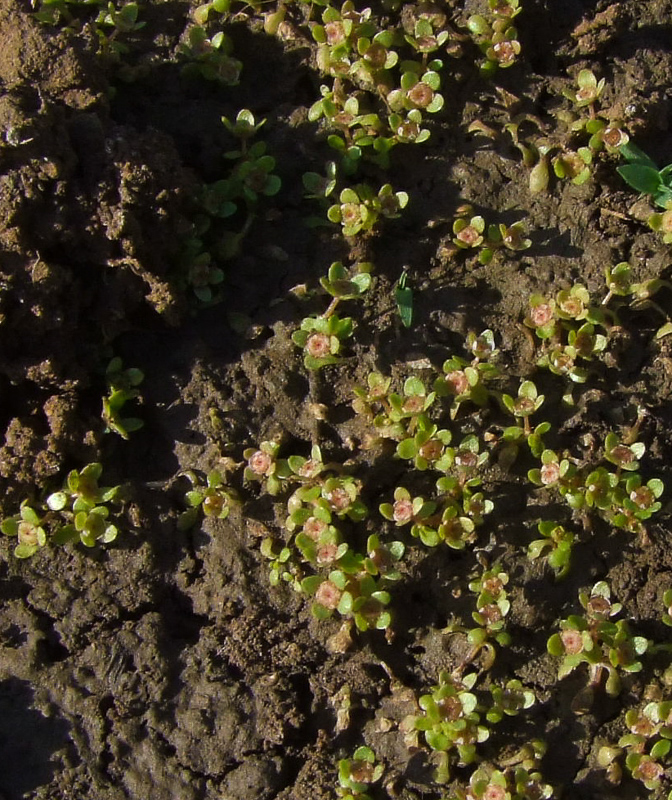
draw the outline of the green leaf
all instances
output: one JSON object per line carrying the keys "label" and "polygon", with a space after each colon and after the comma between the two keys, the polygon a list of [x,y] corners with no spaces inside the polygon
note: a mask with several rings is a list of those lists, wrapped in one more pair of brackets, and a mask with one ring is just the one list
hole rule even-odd
{"label": "green leaf", "polygon": [[661,184],[661,179],[658,170],[642,164],[628,164],[618,168],[617,171],[626,182],[630,186],[640,193],[652,195],[657,192]]}

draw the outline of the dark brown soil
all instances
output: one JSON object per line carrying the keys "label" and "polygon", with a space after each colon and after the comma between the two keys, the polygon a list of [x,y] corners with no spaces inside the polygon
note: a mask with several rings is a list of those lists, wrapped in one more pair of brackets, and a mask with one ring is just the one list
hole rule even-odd
{"label": "dark brown soil", "polygon": [[[108,547],[47,546],[25,561],[13,557],[14,541],[0,536],[0,793],[4,800],[145,800],[322,800],[336,796],[337,761],[367,742],[387,768],[374,799],[436,800],[453,796],[434,782],[430,752],[408,750],[397,725],[446,670],[455,669],[467,645],[441,631],[452,618],[471,624],[467,584],[480,559],[499,560],[510,576],[512,646],[500,649],[488,681],[518,677],[537,692],[537,705],[498,727],[480,752],[483,759],[497,765],[527,740],[544,739],[549,747],[540,767],[556,798],[643,798],[648,792],[631,778],[611,787],[595,762],[598,746],[623,734],[622,712],[661,687],[668,655],[647,656],[643,672],[626,678],[619,698],[598,692],[587,714],[575,714],[569,705],[587,678],[582,669],[561,681],[545,643],[560,619],[579,611],[577,592],[605,579],[638,633],[663,644],[670,636],[662,621],[662,592],[672,586],[668,488],[661,512],[647,524],[647,540],[597,523],[576,547],[571,572],[563,582],[524,555],[542,513],[567,515],[555,497],[529,489],[525,458],[506,472],[492,459],[483,484],[496,509],[480,530],[476,549],[423,548],[410,538],[402,582],[393,590],[393,637],[372,631],[357,635],[346,653],[328,646],[340,624],[311,617],[309,600],[285,586],[271,587],[259,540],[282,536],[283,498],[268,498],[234,466],[226,478],[241,497],[228,519],[179,530],[189,470],[206,472],[242,463],[244,449],[281,435],[286,451],[305,454],[318,442],[331,460],[353,459],[370,513],[365,532],[393,532],[376,512],[408,470],[385,451],[359,451],[366,430],[351,409],[352,391],[374,368],[400,381],[412,373],[430,381],[450,354],[462,355],[465,333],[491,327],[502,350],[502,389],[515,392],[520,378],[532,376],[549,400],[541,415],[555,426],[553,445],[572,446],[633,423],[637,403],[648,409],[640,438],[648,446],[642,474],[672,483],[668,455],[672,428],[670,339],[653,339],[662,321],[655,311],[626,311],[607,360],[575,394],[581,400],[572,411],[561,407],[562,379],[535,370],[530,333],[522,324],[532,292],[552,294],[579,280],[598,298],[604,297],[604,268],[627,260],[640,280],[669,275],[670,249],[636,217],[635,196],[616,174],[614,159],[599,161],[586,185],[556,181],[547,193],[531,196],[519,152],[503,137],[495,142],[465,131],[475,118],[499,129],[505,119],[494,86],[519,96],[522,110],[547,118],[570,74],[587,67],[607,80],[605,105],[619,108],[637,142],[660,164],[670,163],[670,0],[521,0],[519,64],[498,73],[494,84],[479,77],[471,53],[450,64],[446,108],[432,120],[430,142],[395,149],[390,170],[370,174],[410,193],[409,208],[374,234],[350,244],[332,227],[305,227],[316,208],[303,198],[301,173],[321,169],[331,153],[306,118],[320,85],[301,11],[290,4],[286,38],[268,37],[248,6],[228,26],[243,69],[239,87],[183,79],[174,53],[191,13],[189,2],[143,3],[144,29],[130,38],[131,77],[100,57],[92,25],[63,29],[37,23],[27,2],[0,0],[0,427],[0,519],[13,515],[24,498],[41,498],[61,485],[67,471],[100,460],[106,484],[128,487],[118,540]],[[199,185],[222,177],[223,153],[234,145],[219,119],[245,107],[267,121],[262,133],[284,185],[265,205],[237,257],[227,262],[221,302],[205,308],[184,284],[178,265]],[[290,337],[304,316],[324,309],[324,297],[302,300],[293,287],[315,288],[333,260],[364,257],[374,262],[375,285],[365,302],[346,306],[359,323],[344,364],[309,375]],[[533,245],[483,267],[472,257],[444,255],[456,209],[466,200],[496,222],[525,220]],[[127,440],[103,431],[100,413],[106,366],[113,354],[145,372],[139,413],[146,425]],[[415,291],[415,322],[409,330],[399,324],[391,289],[405,266]],[[481,431],[509,425],[495,403],[465,424]],[[336,725],[344,686],[352,697],[349,720]],[[462,23],[478,3],[450,2]],[[473,768],[459,767],[453,777],[465,787]],[[315,419],[315,403],[326,405],[326,419]],[[666,289],[656,299],[669,309]]]}

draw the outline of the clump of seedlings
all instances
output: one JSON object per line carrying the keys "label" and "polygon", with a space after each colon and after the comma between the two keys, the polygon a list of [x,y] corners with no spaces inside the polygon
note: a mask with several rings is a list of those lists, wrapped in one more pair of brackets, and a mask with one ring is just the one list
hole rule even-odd
{"label": "clump of seedlings", "polygon": [[439,674],[439,681],[430,693],[422,695],[417,700],[420,713],[407,716],[402,722],[400,728],[404,734],[407,746],[414,748],[420,745],[420,735],[431,751],[436,765],[435,780],[439,783],[448,783],[454,767],[469,765],[479,760],[478,745],[490,739],[492,727],[505,718],[515,716],[531,707],[536,701],[535,695],[518,681],[510,681],[504,686],[492,685],[489,692],[477,689],[478,672],[457,675],[444,671]]}
{"label": "clump of seedlings", "polygon": [[584,711],[591,706],[594,691],[603,685],[608,695],[617,696],[621,690],[621,674],[639,672],[642,668],[641,656],[648,650],[650,642],[646,638],[633,634],[626,620],[611,621],[622,610],[621,604],[612,602],[610,589],[606,582],[600,581],[594,585],[591,591],[579,593],[579,600],[586,613],[582,615],[571,615],[560,622],[561,631],[552,635],[547,642],[548,653],[561,659],[557,678],[564,677],[583,664],[588,665],[589,685],[574,698],[573,707],[575,711]]}
{"label": "clump of seedlings", "polygon": [[518,0],[488,0],[488,15],[475,14],[470,16],[467,22],[467,27],[485,56],[480,65],[481,74],[489,78],[499,69],[513,66],[521,52],[521,47],[516,30],[512,23],[514,18],[523,10]]}
{"label": "clump of seedlings", "polygon": [[508,226],[502,223],[498,224],[487,224],[483,216],[474,214],[473,206],[466,204],[459,207],[456,212],[457,216],[452,227],[453,234],[452,247],[443,248],[445,253],[454,253],[463,250],[478,250],[478,262],[484,265],[490,263],[497,252],[513,252],[527,250],[531,245],[531,240],[526,237],[525,225],[521,221]]}
{"label": "clump of seedlings", "polygon": [[122,498],[121,486],[102,487],[97,484],[102,472],[102,464],[92,463],[79,470],[71,470],[61,490],[49,494],[43,502],[38,503],[25,500],[21,503],[19,513],[4,520],[0,525],[0,530],[6,535],[16,537],[18,541],[13,553],[20,558],[29,558],[47,544],[63,545],[79,541],[87,547],[94,547],[97,543],[108,544],[115,540],[119,530],[112,520],[113,509],[120,506]]}
{"label": "clump of seedlings", "polygon": [[[642,708],[628,710],[625,714],[625,724],[628,730],[618,741],[617,745],[603,745],[598,752],[597,759],[599,766],[607,770],[607,778],[611,784],[620,784],[624,769],[636,780],[642,783],[649,792],[658,792],[668,779],[670,761],[668,757],[672,746],[672,702],[667,700],[655,702],[649,702]],[[668,800],[672,797],[672,789],[667,795]]]}

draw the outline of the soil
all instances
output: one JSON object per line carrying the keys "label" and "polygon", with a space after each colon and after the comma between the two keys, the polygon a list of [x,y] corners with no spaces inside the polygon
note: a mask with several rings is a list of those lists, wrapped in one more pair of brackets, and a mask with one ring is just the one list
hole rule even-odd
{"label": "soil", "polygon": [[[243,69],[238,87],[183,77],[175,52],[195,6],[185,2],[144,2],[139,13],[146,26],[128,37],[124,66],[100,55],[90,12],[79,6],[72,27],[39,24],[26,1],[0,0],[0,428],[0,518],[14,516],[25,497],[36,501],[59,487],[69,470],[100,461],[105,484],[126,487],[117,541],[92,548],[48,544],[27,560],[14,557],[14,540],[0,536],[0,791],[3,799],[162,800],[320,800],[336,796],[338,761],[368,743],[385,766],[384,778],[369,791],[374,799],[436,800],[453,796],[434,782],[434,761],[427,747],[409,747],[398,725],[445,670],[454,670],[466,654],[465,637],[443,631],[452,620],[470,626],[473,601],[467,586],[479,564],[499,562],[509,575],[511,646],[499,647],[491,670],[476,658],[483,685],[516,677],[537,693],[534,707],[498,725],[479,749],[480,759],[500,767],[523,743],[539,738],[548,744],[540,769],[557,798],[642,798],[648,791],[630,777],[611,785],[596,760],[599,746],[624,734],[623,711],[664,693],[669,655],[647,654],[642,672],[626,675],[618,698],[597,689],[584,714],[571,709],[572,700],[587,682],[585,667],[560,680],[545,643],[562,618],[581,612],[577,592],[605,579],[636,633],[665,644],[662,592],[672,586],[669,493],[641,536],[614,529],[597,519],[580,535],[566,579],[525,555],[540,518],[572,519],[556,494],[531,488],[525,478],[535,459],[523,455],[508,469],[493,456],[483,472],[484,491],[496,506],[466,550],[424,547],[379,517],[377,509],[412,472],[384,446],[364,450],[368,424],[352,411],[353,390],[374,370],[393,377],[397,390],[411,373],[430,383],[448,356],[463,355],[466,332],[492,328],[500,348],[501,389],[515,393],[520,379],[532,377],[548,399],[539,417],[553,424],[552,445],[599,450],[607,432],[633,424],[638,404],[647,411],[639,437],[648,446],[641,472],[672,482],[668,460],[672,427],[670,338],[654,339],[664,319],[656,310],[625,309],[610,336],[608,355],[575,390],[576,406],[562,406],[563,379],[536,369],[533,336],[522,323],[533,292],[549,296],[580,281],[598,300],[605,296],[604,269],[627,260],[639,281],[670,275],[670,249],[642,221],[635,195],[616,174],[614,158],[600,158],[586,184],[553,180],[547,193],[530,194],[527,169],[510,139],[466,132],[475,119],[499,131],[508,118],[496,86],[516,95],[521,111],[548,119],[582,67],[606,79],[604,101],[656,163],[670,163],[670,0],[524,0],[516,22],[523,51],[518,62],[489,81],[478,75],[473,47],[448,63],[444,110],[430,118],[431,140],[394,149],[389,170],[365,169],[371,180],[409,193],[409,207],[371,233],[346,240],[335,225],[311,228],[304,223],[319,207],[305,199],[300,176],[334,156],[306,112],[319,96],[320,77],[303,9],[290,4],[281,37],[264,34],[261,11],[242,5],[225,25]],[[340,622],[313,618],[309,599],[285,585],[271,586],[260,542],[266,535],[284,541],[285,495],[271,497],[242,476],[243,451],[277,437],[286,452],[307,456],[314,443],[332,460],[351,464],[371,513],[360,531],[404,539],[408,554],[392,596],[392,633],[353,631],[349,648],[334,645]],[[267,120],[259,135],[276,161],[283,188],[264,202],[238,255],[228,260],[218,303],[199,302],[179,272],[185,235],[192,229],[198,188],[226,175],[224,153],[236,145],[219,118],[233,119],[242,107]],[[323,311],[329,299],[315,292],[331,261],[373,261],[374,288],[360,301],[343,301],[358,325],[342,363],[310,374],[290,336],[305,316]],[[482,265],[468,253],[448,254],[456,210],[466,201],[494,222],[525,221],[532,247]],[[114,355],[145,373],[137,414],[146,424],[126,440],[105,430],[100,415],[107,363]],[[207,518],[189,530],[178,524],[192,472],[202,475],[219,468],[238,497],[227,520]],[[512,423],[495,403],[459,416],[461,432],[497,431]],[[392,289],[405,267],[414,291],[414,323],[401,326]],[[450,15],[463,25],[479,4],[450,2]],[[436,475],[415,474],[417,493],[431,494]],[[453,787],[467,785],[473,767],[456,766]],[[664,288],[655,299],[669,309],[670,292]]]}

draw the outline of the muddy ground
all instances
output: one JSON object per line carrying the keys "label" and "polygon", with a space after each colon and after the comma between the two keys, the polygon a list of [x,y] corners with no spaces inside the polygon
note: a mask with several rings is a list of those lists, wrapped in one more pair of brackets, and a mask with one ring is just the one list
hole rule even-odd
{"label": "muddy ground", "polygon": [[[572,410],[561,406],[562,378],[535,370],[532,338],[523,323],[531,293],[553,294],[579,280],[600,300],[605,294],[603,269],[627,260],[640,280],[669,276],[670,249],[637,217],[636,196],[615,173],[615,159],[600,159],[587,184],[553,181],[548,193],[529,194],[527,169],[510,141],[466,133],[474,119],[499,128],[507,114],[497,103],[496,85],[516,95],[524,112],[547,116],[581,67],[607,79],[604,106],[615,107],[640,145],[661,165],[670,162],[671,3],[666,0],[524,0],[517,21],[523,56],[491,81],[480,78],[469,46],[448,68],[445,109],[430,120],[431,140],[395,149],[390,170],[369,173],[411,196],[407,210],[369,235],[347,243],[335,226],[308,228],[303,221],[316,210],[303,196],[301,174],[321,170],[331,153],[306,114],[319,95],[320,79],[302,9],[291,6],[283,38],[266,35],[254,10],[242,5],[227,27],[243,69],[238,87],[182,77],[175,52],[193,9],[184,2],[142,3],[143,29],[128,38],[127,72],[102,57],[85,8],[70,30],[36,22],[26,1],[0,2],[0,418],[0,509],[9,518],[24,498],[39,499],[59,487],[68,471],[96,461],[103,463],[105,484],[127,487],[117,540],[109,546],[44,546],[29,560],[16,559],[11,538],[0,536],[0,792],[5,800],[46,799],[319,800],[336,796],[336,762],[367,742],[387,768],[372,797],[435,800],[454,796],[435,783],[429,750],[408,748],[397,726],[414,702],[464,657],[466,644],[441,632],[452,619],[471,622],[467,583],[480,559],[499,560],[510,576],[512,645],[501,649],[484,683],[518,677],[537,693],[537,705],[498,727],[479,751],[486,763],[500,764],[527,740],[544,739],[549,747],[540,769],[558,798],[645,797],[648,791],[630,777],[612,787],[596,764],[597,748],[624,733],[623,712],[660,687],[669,656],[650,656],[614,699],[599,691],[586,714],[573,713],[569,703],[587,680],[582,669],[561,681],[545,643],[560,618],[579,611],[577,592],[605,579],[638,633],[663,644],[670,636],[662,620],[662,592],[672,586],[668,491],[644,538],[597,522],[580,536],[568,578],[556,583],[550,570],[524,556],[542,513],[569,515],[556,496],[534,490],[525,481],[531,458],[504,469],[494,454],[484,473],[484,490],[496,507],[479,532],[476,547],[424,549],[408,536],[402,580],[393,590],[393,637],[374,630],[354,635],[350,649],[337,653],[329,643],[340,623],[313,619],[308,600],[287,586],[270,587],[261,538],[282,538],[283,497],[270,498],[242,476],[243,451],[278,435],[287,451],[307,455],[313,443],[338,462],[350,458],[371,512],[364,529],[405,538],[376,513],[408,471],[388,450],[360,450],[367,433],[351,408],[352,392],[374,368],[400,381],[412,373],[430,381],[450,354],[463,355],[464,334],[492,327],[502,352],[500,388],[515,392],[520,378],[532,376],[549,399],[540,418],[553,423],[558,448],[592,435],[598,449],[607,431],[633,424],[638,403],[648,410],[639,438],[648,446],[642,474],[670,482],[670,339],[653,339],[663,320],[655,310],[625,311],[607,359],[575,393],[582,400]],[[198,186],[222,177],[223,153],[234,145],[219,119],[243,108],[268,121],[260,134],[276,160],[282,191],[266,201],[238,255],[226,263],[220,303],[201,304],[178,274],[184,236],[190,229]],[[375,289],[346,308],[359,323],[343,363],[310,376],[290,336],[304,316],[324,310],[324,296],[301,298],[292,288],[304,284],[313,291],[333,260],[372,260]],[[484,266],[466,254],[446,255],[456,208],[466,200],[494,221],[525,221],[533,245]],[[105,431],[100,416],[106,365],[114,354],[145,373],[138,414],[146,424],[126,440]],[[189,484],[183,472],[230,468],[226,479],[240,497],[227,520],[209,519],[185,531],[176,525]],[[392,289],[405,266],[415,293],[415,324],[405,329],[397,316]],[[495,402],[463,422],[463,431],[499,430],[510,423]],[[461,24],[478,3],[447,4]],[[345,686],[351,697],[350,718],[336,717]],[[455,768],[455,784],[465,786],[474,767]],[[656,300],[669,310],[672,294],[663,289]]]}

